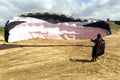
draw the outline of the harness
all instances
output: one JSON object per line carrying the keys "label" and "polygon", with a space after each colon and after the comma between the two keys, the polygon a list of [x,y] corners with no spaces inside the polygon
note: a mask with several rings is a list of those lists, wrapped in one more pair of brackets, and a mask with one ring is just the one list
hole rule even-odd
{"label": "harness", "polygon": [[100,38],[98,41],[97,45],[96,56],[96,57],[101,54],[101,50],[103,47],[102,43],[103,44],[105,44],[103,39]]}
{"label": "harness", "polygon": [[96,52],[96,56],[97,58],[100,48],[100,46],[101,42],[99,40],[98,43]]}

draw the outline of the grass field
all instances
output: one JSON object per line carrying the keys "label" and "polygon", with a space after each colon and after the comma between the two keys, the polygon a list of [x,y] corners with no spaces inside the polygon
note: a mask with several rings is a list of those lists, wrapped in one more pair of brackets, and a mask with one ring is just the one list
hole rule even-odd
{"label": "grass field", "polygon": [[54,40],[38,39],[34,39],[28,40],[12,43],[5,43],[3,36],[4,32],[0,28],[0,80],[119,80],[120,78],[120,30],[120,25],[117,25],[113,22],[108,22],[111,26],[112,32],[113,34],[109,36],[104,37],[106,44],[105,54],[102,56],[98,58],[96,62],[90,62],[91,56],[92,46],[95,45],[89,41],[91,40]]}
{"label": "grass field", "polygon": [[0,34],[1,36],[4,35],[4,28],[2,27],[0,27]]}

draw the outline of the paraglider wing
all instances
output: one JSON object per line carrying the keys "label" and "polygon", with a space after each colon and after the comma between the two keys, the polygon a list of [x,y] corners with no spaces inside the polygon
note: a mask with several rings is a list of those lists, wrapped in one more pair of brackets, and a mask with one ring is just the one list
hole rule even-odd
{"label": "paraglider wing", "polygon": [[[50,21],[46,21],[42,19],[38,19],[33,17],[16,17],[12,19],[7,22],[5,28],[5,35],[4,35],[6,43],[7,42],[15,42],[17,41],[30,39],[35,38],[51,39],[66,40],[73,40],[86,39],[95,38],[96,36],[96,34],[101,33],[103,37],[104,36],[111,34],[109,27],[108,25],[106,29],[106,25],[107,23],[102,24],[102,27],[98,25],[95,24],[99,23],[99,24],[103,21],[98,21],[94,22],[94,21],[89,22],[89,21],[84,22],[71,20],[72,21],[66,19],[66,22],[62,22],[64,21],[58,23],[53,21],[49,22]],[[52,22],[54,23],[51,23]]]}

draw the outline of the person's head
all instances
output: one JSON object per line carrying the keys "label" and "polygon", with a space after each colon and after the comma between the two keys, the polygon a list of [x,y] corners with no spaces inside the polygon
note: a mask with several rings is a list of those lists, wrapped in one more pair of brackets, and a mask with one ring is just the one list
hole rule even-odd
{"label": "person's head", "polygon": [[97,33],[97,38],[101,38],[102,37],[100,33],[98,35]]}

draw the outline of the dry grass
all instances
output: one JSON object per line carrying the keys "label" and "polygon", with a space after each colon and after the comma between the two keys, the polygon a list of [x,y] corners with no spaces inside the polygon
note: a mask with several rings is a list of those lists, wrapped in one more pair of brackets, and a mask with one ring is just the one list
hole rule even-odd
{"label": "dry grass", "polygon": [[120,78],[120,36],[120,31],[110,35],[112,36],[104,37],[104,38],[106,42],[106,47],[105,54],[99,58],[96,62],[90,62],[91,56],[91,54],[93,43],[92,43],[88,40],[83,40],[85,41],[79,40],[75,41],[71,40],[72,41],[64,40],[53,40],[37,39],[33,39],[25,41],[22,41],[14,43],[5,43],[3,40],[3,36],[0,36],[0,80],[119,80]]}

